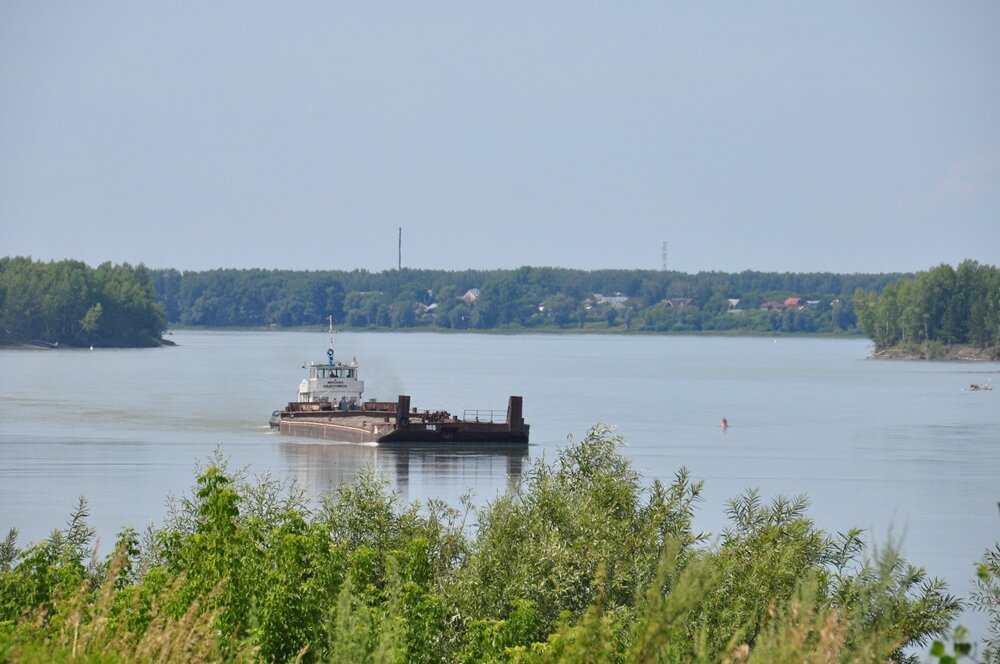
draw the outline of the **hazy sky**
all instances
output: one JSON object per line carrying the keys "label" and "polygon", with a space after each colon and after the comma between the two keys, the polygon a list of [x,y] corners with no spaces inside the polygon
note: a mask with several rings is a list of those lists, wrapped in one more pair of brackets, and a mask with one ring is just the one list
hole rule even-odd
{"label": "hazy sky", "polygon": [[915,271],[968,258],[1000,265],[1000,2],[561,2],[98,2],[0,1],[0,255],[138,263],[193,271],[218,267],[386,270],[397,265],[397,227],[403,227],[403,265],[416,268],[508,268],[522,265],[659,269],[666,239],[670,269],[868,272]]}

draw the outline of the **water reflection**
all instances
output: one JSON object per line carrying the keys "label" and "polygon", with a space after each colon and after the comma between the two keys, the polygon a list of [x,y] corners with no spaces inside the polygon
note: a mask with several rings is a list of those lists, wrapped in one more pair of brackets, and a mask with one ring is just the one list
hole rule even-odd
{"label": "water reflection", "polygon": [[458,449],[453,445],[417,445],[393,446],[322,442],[288,441],[279,444],[280,454],[289,473],[298,481],[308,486],[312,494],[317,496],[346,482],[352,482],[363,469],[372,468],[389,478],[395,490],[407,501],[441,498],[455,507],[463,494],[471,493],[475,503],[512,489],[519,481],[529,456],[527,446],[465,445]]}

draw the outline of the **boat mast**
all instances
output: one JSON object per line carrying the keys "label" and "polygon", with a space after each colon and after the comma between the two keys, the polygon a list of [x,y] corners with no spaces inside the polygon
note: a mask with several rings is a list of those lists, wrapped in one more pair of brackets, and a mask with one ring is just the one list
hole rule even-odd
{"label": "boat mast", "polygon": [[328,318],[329,324],[329,328],[328,332],[329,336],[329,345],[327,354],[328,358],[328,362],[331,367],[334,363],[334,336],[335,334],[333,326],[333,317],[331,314]]}

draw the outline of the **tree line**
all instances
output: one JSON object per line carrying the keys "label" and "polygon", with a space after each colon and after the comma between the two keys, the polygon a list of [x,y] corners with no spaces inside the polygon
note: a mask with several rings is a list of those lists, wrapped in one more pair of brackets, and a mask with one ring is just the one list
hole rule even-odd
{"label": "tree line", "polygon": [[967,259],[956,268],[945,264],[889,284],[879,293],[860,290],[855,296],[855,308],[861,328],[874,341],[877,351],[901,345],[968,345],[983,349],[993,348],[1000,356],[1000,269]]}
{"label": "tree line", "polygon": [[[582,270],[524,267],[518,269],[449,271],[404,269],[375,273],[362,270],[344,271],[218,270],[185,273],[173,269],[152,271],[153,283],[171,323],[212,327],[245,326],[299,326],[323,324],[331,314],[339,325],[355,328],[407,329],[418,328],[474,330],[507,329],[576,329],[661,332],[717,331],[846,333],[857,330],[852,298],[857,289],[876,292],[905,275],[893,274],[772,273],[748,271],[740,273],[703,272],[695,274],[646,270]],[[798,304],[786,305],[788,298],[798,299]]]}
{"label": "tree line", "polygon": [[853,333],[860,328],[880,349],[909,344],[963,344],[1000,351],[1000,270],[968,260],[954,268],[946,264],[918,274],[740,273],[703,272],[695,274],[645,270],[580,270],[524,267],[514,270],[442,270],[340,271],[221,270],[190,272],[105,263],[94,269],[79,261],[42,262],[16,256],[0,259],[0,344],[38,343],[77,346],[148,346],[160,344],[167,324],[213,327],[291,327],[323,324],[331,314],[341,326],[364,329],[569,329],[654,332]]}
{"label": "tree line", "polygon": [[92,269],[81,261],[40,262],[26,257],[0,258],[0,345],[30,344],[78,346],[140,347],[160,345],[167,321],[162,305],[158,302],[150,271],[143,266],[113,265],[109,262]]}
{"label": "tree line", "polygon": [[[943,583],[902,559],[891,547],[869,551],[858,529],[833,535],[818,528],[808,516],[806,498],[765,500],[752,490],[728,502],[729,527],[713,540],[695,530],[692,519],[703,489],[682,467],[670,483],[646,482],[621,453],[622,439],[597,426],[582,440],[566,447],[549,463],[539,459],[513,490],[482,507],[454,507],[437,500],[405,505],[371,470],[312,501],[296,486],[230,471],[218,456],[199,472],[194,490],[173,502],[165,523],[141,533],[126,527],[105,559],[97,557],[83,499],[65,528],[24,549],[12,531],[0,546],[0,661],[533,662],[689,662],[711,664],[761,662],[916,662],[913,650],[921,647],[944,660],[945,646],[934,638],[947,635],[966,600],[951,595]],[[983,642],[985,661],[999,661],[1000,548],[985,555],[971,602],[990,613],[994,630]],[[968,652],[972,645],[963,636],[954,651]]]}

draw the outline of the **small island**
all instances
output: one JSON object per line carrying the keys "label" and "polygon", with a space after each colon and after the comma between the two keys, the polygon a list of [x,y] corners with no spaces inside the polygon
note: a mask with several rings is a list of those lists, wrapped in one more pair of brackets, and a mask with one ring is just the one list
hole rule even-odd
{"label": "small island", "polygon": [[966,260],[955,269],[945,264],[889,284],[880,293],[860,291],[855,293],[854,306],[859,325],[875,344],[874,358],[898,359],[971,360],[1000,361],[1000,270],[994,266],[980,265],[976,261]]}
{"label": "small island", "polygon": [[167,325],[166,316],[152,283],[150,272],[145,266],[116,265],[106,262],[95,268],[74,260],[43,262],[26,257],[0,258],[0,346],[24,346],[44,348],[67,347],[152,347],[173,344],[162,337]]}

